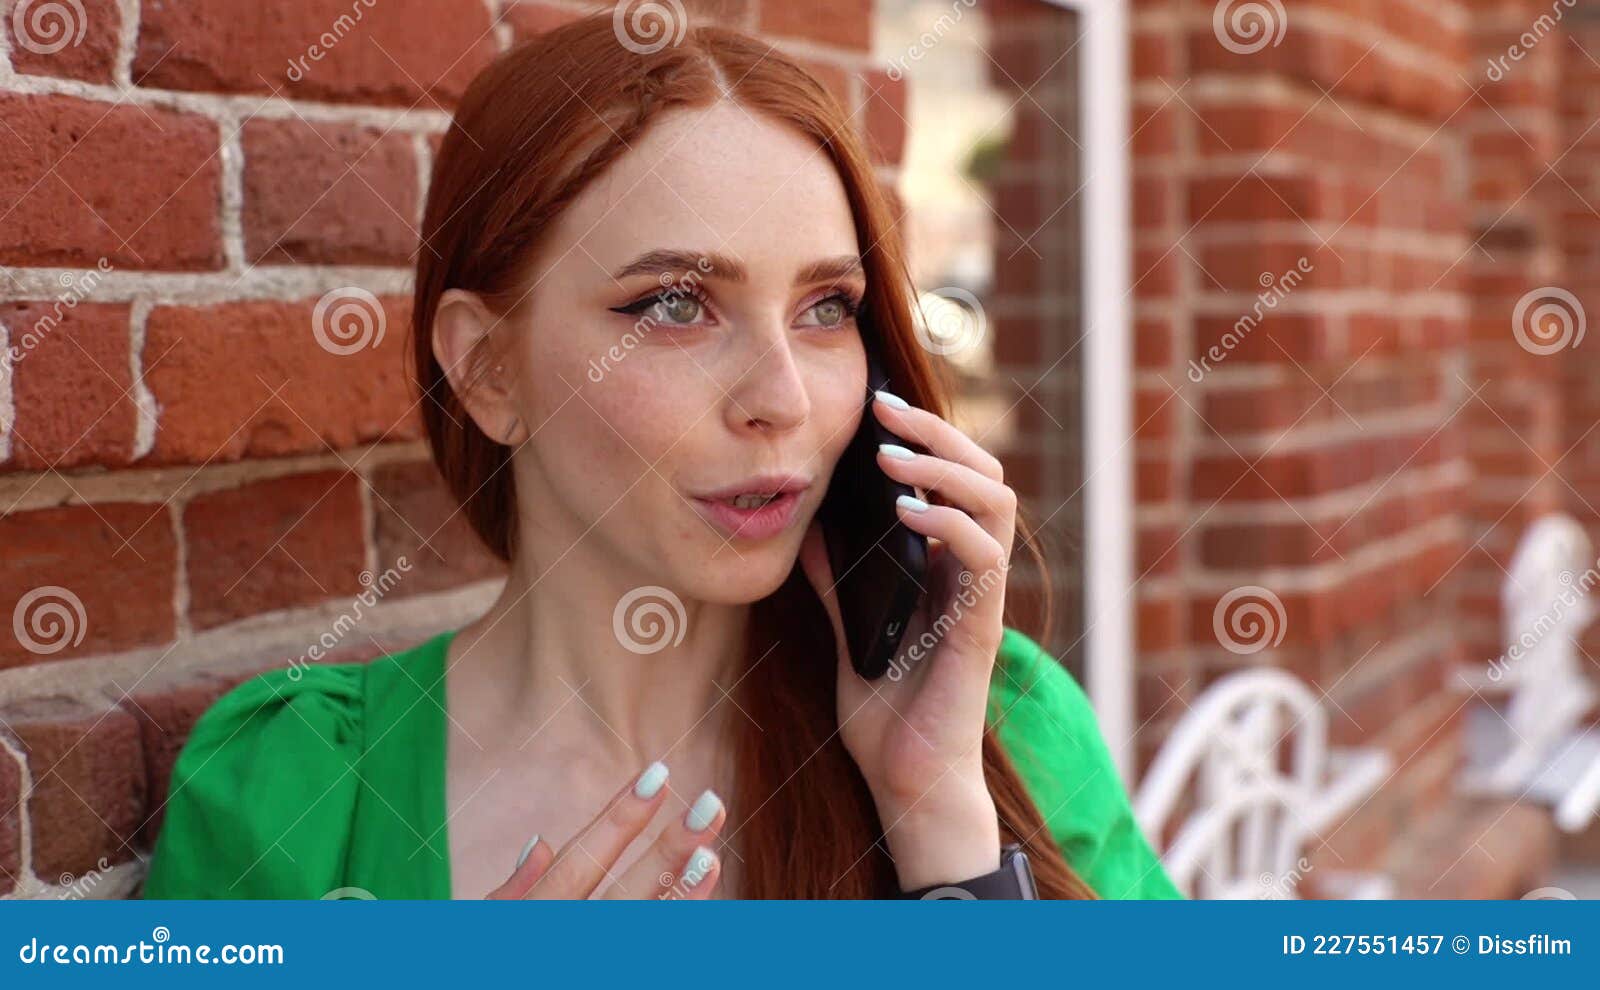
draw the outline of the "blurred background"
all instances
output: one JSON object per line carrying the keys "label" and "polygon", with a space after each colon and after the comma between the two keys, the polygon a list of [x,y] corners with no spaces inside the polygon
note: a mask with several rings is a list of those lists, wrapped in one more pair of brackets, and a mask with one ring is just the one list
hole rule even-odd
{"label": "blurred background", "polygon": [[453,511],[425,451],[405,368],[409,275],[432,156],[462,88],[494,54],[581,13],[622,7],[618,40],[667,45],[685,24],[715,21],[751,31],[807,63],[853,114],[898,205],[921,298],[923,341],[960,384],[959,424],[1002,458],[1050,555],[1053,595],[1016,578],[1007,591],[1014,626],[1054,613],[1048,646],[1088,689],[1141,822],[1177,882],[1194,897],[1590,897],[1600,893],[1600,762],[1590,590],[1599,582],[1600,378],[1585,320],[1600,288],[1600,0],[670,0],[625,4],[496,0],[188,0],[0,0],[0,621],[0,775],[0,896],[130,897],[159,824],[172,761],[198,714],[233,683],[274,665],[368,659],[469,621],[492,602],[502,573]]}

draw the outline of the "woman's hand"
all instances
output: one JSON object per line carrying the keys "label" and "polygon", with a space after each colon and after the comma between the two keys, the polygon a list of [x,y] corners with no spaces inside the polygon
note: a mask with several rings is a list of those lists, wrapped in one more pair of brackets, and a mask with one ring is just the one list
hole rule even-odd
{"label": "woman's hand", "polygon": [[998,817],[983,774],[981,743],[993,666],[1002,639],[1005,578],[1015,528],[1016,496],[1003,482],[1000,462],[954,426],[927,410],[897,407],[902,401],[879,392],[870,409],[891,432],[931,451],[906,457],[879,452],[878,463],[888,476],[923,491],[936,491],[951,505],[896,509],[905,526],[929,537],[930,567],[923,607],[908,627],[887,676],[871,683],[856,674],[851,663],[820,522],[814,522],[801,547],[802,567],[825,603],[838,645],[838,715],[842,740],[870,787],[903,890],[964,880],[999,868]]}
{"label": "woman's hand", "polygon": [[721,876],[720,859],[710,846],[727,818],[721,800],[710,790],[703,791],[685,815],[667,827],[639,859],[619,875],[615,870],[617,859],[651,821],[665,799],[667,768],[658,761],[620,791],[603,811],[558,851],[537,835],[506,882],[489,893],[485,899],[587,899],[605,883],[601,896],[610,899],[703,899],[709,897]]}

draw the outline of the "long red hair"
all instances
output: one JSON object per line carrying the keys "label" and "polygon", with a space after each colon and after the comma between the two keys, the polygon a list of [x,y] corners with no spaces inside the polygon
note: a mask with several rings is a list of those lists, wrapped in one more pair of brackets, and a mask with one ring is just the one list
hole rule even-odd
{"label": "long red hair", "polygon": [[[434,163],[417,262],[413,312],[412,359],[428,441],[436,463],[469,522],[494,554],[509,562],[516,549],[515,479],[505,465],[511,450],[480,432],[432,353],[433,316],[442,293],[452,287],[479,293],[504,316],[513,311],[529,280],[524,268],[548,224],[647,129],[656,114],[673,107],[701,107],[724,97],[805,133],[830,157],[848,194],[867,275],[867,292],[859,316],[862,334],[874,334],[883,365],[897,392],[913,404],[947,417],[949,388],[916,340],[913,321],[914,294],[896,221],[845,109],[811,73],[759,39],[717,26],[691,26],[676,44],[623,46],[610,13],[596,13],[557,28],[504,54],[476,77],[462,98]],[[837,735],[833,636],[820,601],[798,565],[778,591],[753,605],[746,658],[765,657],[741,682],[739,703],[752,718],[734,720],[735,785],[727,834],[738,836],[740,895],[751,899],[893,897],[896,876],[868,788]],[[997,808],[1003,842],[1020,841],[1029,852],[1042,898],[1090,898],[1096,896],[1069,868],[993,730],[995,711],[982,742],[985,775]],[[1049,642],[1049,574],[1030,527],[1019,520],[1017,538],[1029,558],[1010,573],[1032,572],[1047,604],[1040,641]],[[495,356],[475,353],[464,380],[473,381]]]}

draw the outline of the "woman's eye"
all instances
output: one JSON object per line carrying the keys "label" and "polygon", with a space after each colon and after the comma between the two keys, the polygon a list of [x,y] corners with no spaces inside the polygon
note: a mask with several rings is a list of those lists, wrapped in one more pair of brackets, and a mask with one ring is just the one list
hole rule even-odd
{"label": "woman's eye", "polygon": [[851,299],[843,294],[837,294],[818,302],[808,311],[817,314],[819,326],[836,327],[842,325],[856,314],[857,307]]}
{"label": "woman's eye", "polygon": [[624,307],[616,307],[612,311],[631,316],[643,316],[657,323],[672,325],[695,323],[704,307],[703,301],[693,295],[678,293],[664,293],[644,298]]}
{"label": "woman's eye", "polygon": [[667,318],[660,322],[678,323],[689,323],[694,322],[702,307],[699,300],[691,296],[679,296],[670,298],[664,297],[660,298],[656,305]]}

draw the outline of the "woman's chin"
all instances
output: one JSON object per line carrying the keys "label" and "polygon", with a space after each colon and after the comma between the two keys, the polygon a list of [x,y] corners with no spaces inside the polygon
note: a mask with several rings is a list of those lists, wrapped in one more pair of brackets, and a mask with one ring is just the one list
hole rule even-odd
{"label": "woman's chin", "polygon": [[737,556],[731,544],[683,569],[683,589],[695,599],[721,604],[749,604],[764,599],[780,588],[795,566],[798,550],[783,541],[773,540],[760,546],[740,548]]}

